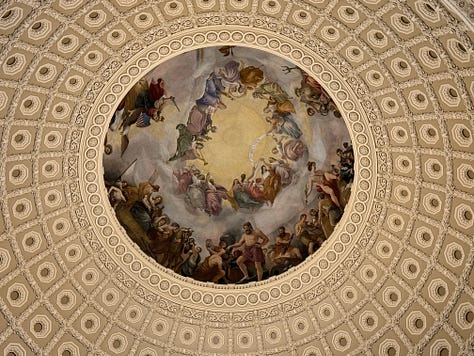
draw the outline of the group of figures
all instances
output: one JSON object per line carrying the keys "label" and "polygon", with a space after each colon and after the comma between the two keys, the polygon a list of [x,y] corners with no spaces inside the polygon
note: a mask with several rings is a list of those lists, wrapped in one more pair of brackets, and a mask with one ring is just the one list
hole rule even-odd
{"label": "group of figures", "polygon": [[203,211],[211,216],[218,216],[223,210],[222,204],[225,199],[234,210],[245,209],[254,210],[266,203],[270,206],[274,202],[278,193],[291,183],[294,171],[289,162],[299,160],[307,150],[301,140],[288,139],[282,144],[284,136],[277,139],[275,137],[276,145],[273,152],[279,154],[279,158],[272,157],[259,159],[249,176],[245,173],[234,179],[231,187],[228,189],[214,181],[209,172],[203,172],[194,166],[179,168],[175,169],[173,173],[177,183],[176,194],[184,194],[184,200],[191,209]]}
{"label": "group of figures", "polygon": [[[148,151],[159,153],[151,167],[155,170],[149,179],[138,170],[129,178],[123,180],[124,173],[141,157],[137,157],[119,176],[105,170],[105,179],[110,202],[120,223],[130,238],[147,254],[163,266],[183,276],[204,282],[223,283],[242,283],[261,280],[281,273],[298,264],[318,249],[331,234],[342,216],[349,199],[354,173],[354,154],[336,105],[320,84],[299,68],[286,65],[245,64],[245,60],[226,58],[199,72],[198,90],[186,89],[188,99],[180,92],[177,99],[166,94],[165,81],[174,85],[173,80],[179,74],[143,77],[124,98],[111,121],[109,134],[120,137],[120,159],[112,151],[112,145],[105,141],[105,153],[111,157],[111,162],[121,162],[130,142],[129,135],[151,132],[167,142],[166,150],[154,145],[161,139],[147,141],[151,146],[139,146],[141,141],[132,141],[133,148],[126,157]],[[205,150],[216,141],[226,143],[217,136],[224,133],[222,118],[217,119],[216,113],[232,107],[231,101],[246,103],[256,112],[254,119],[261,120],[259,128],[252,128],[250,145],[239,149],[247,150],[248,161],[238,173],[227,176],[217,174],[215,150]],[[332,119],[337,130],[328,133],[334,138],[344,137],[342,147],[337,148],[337,143],[331,140],[323,157],[309,144],[315,141],[311,120],[319,120],[318,126]],[[256,213],[281,215],[281,222],[262,223]],[[239,114],[224,117],[232,131],[232,122],[246,119]],[[225,57],[234,56],[233,47]],[[207,157],[204,152],[215,152]],[[150,126],[151,131],[141,131]],[[171,103],[173,108],[164,110]],[[334,163],[328,168],[328,160]]]}
{"label": "group of figures", "polygon": [[185,202],[189,208],[203,211],[210,216],[218,216],[222,211],[222,199],[230,199],[226,188],[216,183],[210,176],[209,171],[205,174],[195,167],[186,167],[174,170],[173,174],[176,178],[178,183],[177,190],[177,194],[184,194],[184,198]]}
{"label": "group of figures", "polygon": [[[344,147],[337,150],[340,160],[330,171],[318,170],[314,161],[306,163],[310,173],[304,194],[308,198],[314,190],[319,196],[315,207],[307,206],[301,213],[298,220],[294,226],[279,226],[272,245],[268,236],[249,222],[243,224],[241,237],[232,232],[224,233],[218,240],[206,238],[205,247],[208,257],[202,258],[203,248],[196,242],[202,239],[193,237],[193,230],[189,227],[183,227],[164,213],[163,197],[159,194],[160,186],[154,183],[156,173],[151,176],[148,182],[142,182],[136,187],[122,181],[107,184],[110,202],[127,233],[142,249],[159,263],[177,273],[197,280],[218,283],[241,283],[277,275],[298,264],[309,255],[315,252],[332,233],[342,215],[349,198],[354,171],[354,159],[352,147],[349,143],[344,143]],[[206,196],[223,189],[204,178],[208,186]],[[196,170],[191,173],[193,177],[202,175]],[[214,201],[212,197],[204,200]],[[212,203],[205,207],[211,209]]]}
{"label": "group of figures", "polygon": [[[111,131],[119,130],[121,137],[121,157],[129,146],[129,132],[131,127],[145,128],[151,126],[152,121],[156,122],[165,121],[162,111],[171,102],[179,110],[174,97],[165,95],[165,81],[161,78],[157,79],[153,78],[150,83],[143,77],[127,94],[118,107],[109,125]],[[107,135],[106,137],[104,150],[106,154],[112,154],[112,145],[107,142]]]}
{"label": "group of figures", "polygon": [[[190,110],[186,124],[182,123],[175,126],[179,133],[176,151],[169,161],[179,160],[183,161],[196,160],[202,161],[204,165],[208,163],[202,152],[206,143],[218,129],[213,123],[212,116],[217,110],[225,110],[226,106],[222,97],[226,96],[229,100],[235,100],[252,91],[252,98],[266,100],[266,106],[263,110],[268,127],[262,136],[258,138],[256,143],[268,135],[275,143],[272,153],[276,157],[261,157],[255,162],[251,151],[252,172],[244,172],[233,180],[232,186],[227,188],[217,184],[204,173],[194,167],[185,167],[174,171],[178,186],[177,194],[185,194],[185,200],[189,207],[202,211],[210,215],[219,215],[222,210],[222,200],[228,200],[233,209],[255,209],[266,203],[272,205],[279,191],[291,183],[294,170],[292,163],[297,161],[307,153],[307,148],[301,139],[302,132],[293,116],[296,112],[290,96],[277,82],[265,80],[263,69],[252,66],[245,66],[234,60],[230,60],[223,66],[211,72],[207,78],[203,95],[195,101],[195,105]],[[321,96],[321,92],[312,94]],[[302,71],[303,76],[308,76]]]}
{"label": "group of figures", "polygon": [[197,159],[207,163],[201,152],[205,142],[211,139],[209,134],[217,132],[217,128],[212,121],[212,117],[215,112],[220,109],[226,109],[226,106],[221,97],[225,96],[232,100],[239,98],[246,94],[247,90],[255,87],[264,78],[262,69],[251,66],[243,67],[242,63],[232,60],[221,67],[211,72],[208,76],[205,82],[205,87],[202,96],[197,99],[188,114],[187,122],[178,124],[176,127],[179,133],[177,140],[176,151],[169,161],[179,160],[184,161]]}
{"label": "group of figures", "polygon": [[295,93],[301,102],[305,104],[307,108],[306,112],[309,116],[313,116],[317,113],[323,116],[327,116],[331,111],[335,117],[340,118],[341,115],[334,101],[319,83],[307,73],[296,67],[286,67],[285,71],[289,73],[294,70],[298,70],[301,74],[302,78],[300,87],[295,89]]}

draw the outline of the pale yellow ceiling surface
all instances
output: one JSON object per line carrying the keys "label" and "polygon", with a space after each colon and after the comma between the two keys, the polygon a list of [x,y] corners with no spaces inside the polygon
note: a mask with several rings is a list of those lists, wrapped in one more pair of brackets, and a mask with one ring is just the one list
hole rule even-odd
{"label": "pale yellow ceiling surface", "polygon": [[[0,198],[0,350],[5,355],[82,355],[86,354],[157,355],[408,355],[472,355],[474,346],[474,166],[474,85],[473,6],[471,2],[344,0],[186,0],[152,1],[117,0],[99,1],[59,0],[55,1],[5,1],[0,6]],[[122,98],[140,77],[163,61],[193,48],[229,44],[254,47],[282,56],[300,66],[321,82],[340,108],[352,138],[356,155],[356,176],[350,202],[332,237],[311,257],[289,272],[259,283],[235,286],[200,283],[171,273],[149,258],[129,239],[113,215],[102,180],[102,150],[109,119]]]}

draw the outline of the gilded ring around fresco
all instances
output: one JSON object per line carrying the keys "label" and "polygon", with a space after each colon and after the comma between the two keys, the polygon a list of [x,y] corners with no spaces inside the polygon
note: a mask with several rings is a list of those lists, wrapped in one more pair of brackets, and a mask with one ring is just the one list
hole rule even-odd
{"label": "gilded ring around fresco", "polygon": [[354,154],[349,132],[334,101],[320,83],[299,67],[277,56],[257,49],[228,45],[196,49],[182,54],[162,63],[141,78],[122,99],[111,118],[104,144],[104,179],[110,202],[118,220],[130,238],[149,256],[163,266],[182,276],[205,282],[224,284],[237,284],[263,280],[280,274],[297,265],[323,245],[339,222],[349,199],[354,178]]}

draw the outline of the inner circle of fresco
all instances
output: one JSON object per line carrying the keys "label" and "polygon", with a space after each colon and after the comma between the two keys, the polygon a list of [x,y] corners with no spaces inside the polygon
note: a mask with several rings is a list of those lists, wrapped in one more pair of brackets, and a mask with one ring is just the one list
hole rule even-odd
{"label": "inner circle of fresco", "polygon": [[162,63],[141,78],[125,96],[110,119],[109,129],[104,142],[104,178],[110,203],[121,226],[142,251],[163,266],[182,276],[205,282],[224,284],[258,281],[279,275],[297,265],[320,248],[331,235],[342,216],[349,199],[354,178],[354,154],[349,132],[334,101],[322,86],[303,69],[275,55],[249,47],[221,46],[202,48],[187,52]]}

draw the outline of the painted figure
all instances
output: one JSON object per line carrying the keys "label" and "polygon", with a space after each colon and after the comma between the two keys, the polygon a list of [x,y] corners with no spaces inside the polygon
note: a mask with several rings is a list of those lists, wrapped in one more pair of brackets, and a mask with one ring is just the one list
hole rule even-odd
{"label": "painted figure", "polygon": [[222,83],[222,80],[217,76],[215,72],[211,72],[206,82],[204,92],[201,98],[195,101],[197,105],[210,106],[215,109],[219,108],[224,109],[226,108],[225,104],[221,102],[221,96],[225,89]]}
{"label": "painted figure", "polygon": [[242,183],[238,179],[234,179],[231,191],[233,192],[231,198],[235,199],[236,204],[233,209],[241,208],[246,209],[250,209],[258,207],[262,204],[254,199],[244,190]]}
{"label": "painted figure", "polygon": [[175,160],[184,156],[188,150],[192,149],[193,141],[193,136],[189,131],[187,127],[183,124],[178,124],[176,127],[179,133],[179,135],[177,139],[177,148],[175,153],[171,158],[170,156],[169,161],[171,161]]}
{"label": "painted figure", "polygon": [[222,186],[215,183],[213,179],[209,179],[207,188],[205,191],[205,212],[211,216],[217,216],[221,213],[222,209],[222,200],[227,198],[227,190]]}
{"label": "painted figure", "polygon": [[302,135],[302,133],[299,127],[290,114],[280,114],[274,113],[272,117],[265,118],[266,120],[271,126],[270,132],[273,132],[277,134],[282,134],[291,137],[295,139],[299,139]]}
{"label": "painted figure", "polygon": [[243,246],[243,253],[237,260],[238,265],[244,275],[240,282],[246,281],[250,278],[245,263],[249,262],[254,263],[257,271],[257,277],[258,281],[261,281],[263,277],[263,268],[262,264],[265,259],[264,254],[262,250],[262,246],[265,246],[269,241],[268,237],[261,231],[253,228],[250,222],[246,222],[243,226],[243,233],[239,242],[230,246],[229,249],[237,247]]}
{"label": "painted figure", "polygon": [[311,193],[314,185],[320,191],[330,196],[331,200],[337,207],[341,207],[336,193],[337,191],[337,184],[335,184],[338,177],[331,173],[322,171],[317,169],[316,162],[308,162],[307,167],[310,173],[306,187],[305,192],[306,201]]}
{"label": "painted figure", "polygon": [[214,245],[210,239],[206,239],[206,248],[210,255],[198,266],[196,270],[193,274],[193,278],[200,281],[210,281],[216,283],[221,279],[225,277],[226,273],[223,267],[223,261],[222,257],[226,252],[226,246],[225,242],[221,240],[218,245]]}
{"label": "painted figure", "polygon": [[151,227],[153,215],[155,214],[159,207],[159,205],[162,201],[162,197],[160,196],[158,192],[154,192],[146,196],[141,200],[136,201],[130,210],[133,216],[140,225],[145,231],[149,231]]}

